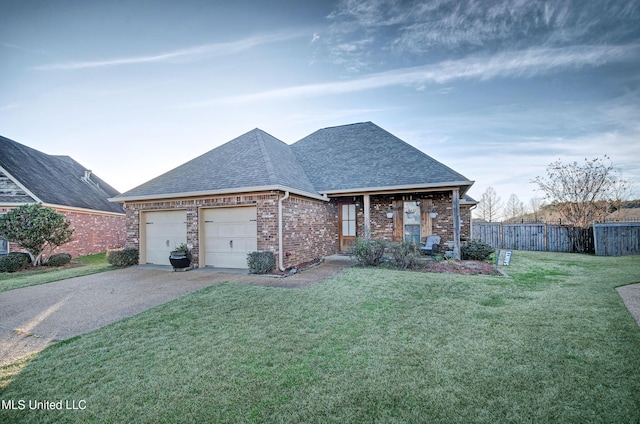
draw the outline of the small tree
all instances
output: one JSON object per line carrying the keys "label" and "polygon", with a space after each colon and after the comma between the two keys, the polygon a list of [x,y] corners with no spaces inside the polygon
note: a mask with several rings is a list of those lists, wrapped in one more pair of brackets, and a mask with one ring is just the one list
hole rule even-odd
{"label": "small tree", "polygon": [[500,198],[497,194],[493,187],[488,187],[483,194],[479,203],[475,211],[477,217],[483,221],[487,222],[491,222],[495,221],[499,218],[501,205]]}
{"label": "small tree", "polygon": [[73,229],[69,229],[70,223],[65,216],[48,207],[43,207],[40,203],[19,206],[0,218],[0,236],[11,242],[15,242],[25,249],[30,256],[32,265],[40,265],[43,254],[52,252],[55,248],[72,240]]}
{"label": "small tree", "polygon": [[523,202],[521,202],[516,194],[511,194],[506,204],[505,209],[505,217],[510,220],[514,220],[516,218],[520,217],[525,214],[525,208]]}
{"label": "small tree", "polygon": [[545,194],[545,198],[555,206],[562,218],[575,226],[586,228],[594,222],[603,219],[609,212],[610,207],[621,187],[627,184],[614,168],[608,156],[591,160],[585,159],[583,164],[576,162],[564,163],[559,160],[547,166],[547,177],[537,177],[532,182],[538,185],[539,189]]}
{"label": "small tree", "polygon": [[538,197],[534,197],[529,200],[529,207],[531,211],[531,212],[534,216],[534,220],[537,222],[539,217],[538,215],[543,205],[544,204],[542,199]]}

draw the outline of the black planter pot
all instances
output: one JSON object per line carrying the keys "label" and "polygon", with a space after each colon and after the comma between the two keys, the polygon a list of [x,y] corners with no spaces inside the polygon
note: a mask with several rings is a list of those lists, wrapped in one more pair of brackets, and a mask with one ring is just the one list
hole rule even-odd
{"label": "black planter pot", "polygon": [[172,251],[169,258],[171,264],[174,269],[180,269],[189,267],[191,262],[191,254],[188,252],[176,251]]}

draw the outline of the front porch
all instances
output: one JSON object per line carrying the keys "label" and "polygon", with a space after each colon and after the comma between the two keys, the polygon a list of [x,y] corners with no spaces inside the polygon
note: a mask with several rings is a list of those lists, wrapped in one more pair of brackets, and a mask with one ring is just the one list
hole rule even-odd
{"label": "front porch", "polygon": [[471,237],[471,204],[467,204],[459,199],[459,191],[453,189],[449,191],[440,191],[401,193],[363,193],[350,196],[332,197],[331,202],[337,205],[339,229],[339,250],[344,253],[350,250],[356,238],[360,237],[376,239],[380,238],[392,242],[414,242],[423,245],[428,235],[439,235],[443,244],[448,241],[453,242],[453,257],[460,259],[460,242]]}

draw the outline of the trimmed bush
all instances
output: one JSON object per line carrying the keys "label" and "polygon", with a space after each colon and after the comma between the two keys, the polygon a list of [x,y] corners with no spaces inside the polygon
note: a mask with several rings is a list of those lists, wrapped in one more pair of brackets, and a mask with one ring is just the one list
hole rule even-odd
{"label": "trimmed bush", "polygon": [[270,273],[275,267],[275,258],[273,252],[267,251],[256,251],[250,252],[247,256],[247,262],[250,274],[263,274]]}
{"label": "trimmed bush", "polygon": [[416,266],[420,256],[420,250],[419,245],[414,242],[405,242],[393,245],[391,248],[391,252],[393,259],[393,265],[400,269],[408,269],[413,268]]}
{"label": "trimmed bush", "polygon": [[11,273],[23,269],[27,268],[31,261],[29,254],[20,252],[12,252],[0,257],[0,272],[7,272]]}
{"label": "trimmed bush", "polygon": [[476,260],[485,261],[489,259],[493,253],[494,253],[495,249],[489,245],[479,240],[471,240],[466,246],[462,246],[461,251],[461,259],[466,260]]}
{"label": "trimmed bush", "polygon": [[45,265],[54,267],[63,266],[71,262],[72,257],[70,254],[66,253],[58,253],[60,254],[55,254],[49,257],[46,262]]}
{"label": "trimmed bush", "polygon": [[114,266],[119,267],[126,267],[130,266],[137,265],[139,260],[139,254],[138,249],[132,248],[126,248],[122,249],[111,250],[107,251],[107,259],[108,263]]}
{"label": "trimmed bush", "polygon": [[383,256],[388,245],[387,241],[383,239],[376,239],[374,240],[361,238],[357,238],[353,246],[352,251],[359,265],[364,266],[378,266],[382,261]]}

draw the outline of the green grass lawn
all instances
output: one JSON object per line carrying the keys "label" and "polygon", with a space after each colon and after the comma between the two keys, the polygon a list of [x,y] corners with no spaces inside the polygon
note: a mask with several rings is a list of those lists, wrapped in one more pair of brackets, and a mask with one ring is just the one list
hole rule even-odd
{"label": "green grass lawn", "polygon": [[106,252],[90,255],[73,259],[73,263],[83,265],[75,267],[40,267],[33,270],[29,270],[13,273],[0,273],[0,292],[61,280],[69,278],[92,274],[109,270],[116,269],[106,261]]}
{"label": "green grass lawn", "polygon": [[[39,354],[0,369],[0,400],[25,400],[26,410],[0,410],[0,422],[137,422],[141,423],[246,422],[394,422],[465,423],[482,422],[581,423],[590,422],[635,423],[640,421],[640,330],[613,288],[640,281],[640,257],[602,257],[515,251],[507,277],[465,276],[351,268],[334,278],[307,290],[259,287],[226,283],[210,287],[96,331],[52,346]],[[29,400],[84,402],[85,410],[29,410]]]}

